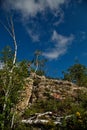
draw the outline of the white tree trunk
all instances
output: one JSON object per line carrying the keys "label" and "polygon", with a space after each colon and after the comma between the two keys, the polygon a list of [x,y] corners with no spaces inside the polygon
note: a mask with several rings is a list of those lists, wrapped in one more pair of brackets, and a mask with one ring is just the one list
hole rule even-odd
{"label": "white tree trunk", "polygon": [[[10,91],[12,83],[12,75],[14,67],[15,67],[17,54],[17,44],[15,34],[13,22],[12,18],[10,18],[9,26],[8,27],[4,24],[2,22],[2,24],[8,33],[9,33],[13,40],[14,46],[14,53],[13,64],[11,70],[9,70],[9,75],[10,75],[9,79],[9,83],[7,87],[7,90],[5,94],[5,101],[3,107],[3,112],[5,112],[7,106],[7,102],[10,94]],[[11,127],[13,127],[14,122],[14,118],[15,114],[13,114]],[[4,126],[4,121],[3,124]],[[0,20],[0,22],[1,22],[1,21]]]}

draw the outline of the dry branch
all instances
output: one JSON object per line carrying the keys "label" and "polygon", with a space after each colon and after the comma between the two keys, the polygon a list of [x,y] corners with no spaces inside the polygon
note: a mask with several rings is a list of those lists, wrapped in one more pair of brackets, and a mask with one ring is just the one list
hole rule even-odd
{"label": "dry branch", "polygon": [[[51,121],[56,125],[58,125],[56,124],[62,125],[62,120],[65,119],[72,117],[74,115],[70,115],[63,117],[64,116],[59,116],[55,115],[51,112],[46,112],[44,113],[37,113],[33,116],[28,119],[24,119],[20,122],[31,125],[36,125],[40,124],[45,125],[45,124],[50,122],[52,117],[53,118],[55,119]],[[44,117],[44,118],[43,119],[43,117]]]}

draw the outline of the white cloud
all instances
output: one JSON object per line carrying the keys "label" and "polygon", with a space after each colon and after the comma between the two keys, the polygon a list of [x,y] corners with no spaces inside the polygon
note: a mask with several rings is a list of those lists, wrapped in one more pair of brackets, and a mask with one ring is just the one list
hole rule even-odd
{"label": "white cloud", "polygon": [[44,56],[50,59],[56,59],[60,57],[60,56],[65,54],[67,51],[68,47],[72,42],[74,40],[74,36],[72,35],[71,35],[68,37],[64,36],[59,34],[54,30],[52,37],[52,41],[55,43],[54,48],[51,48],[47,51],[43,53]]}
{"label": "white cloud", "polygon": [[[48,9],[49,9],[53,12],[54,16],[54,17],[58,17],[59,19],[58,21],[53,24],[56,25],[57,25],[62,22],[64,15],[64,13],[60,7],[60,5],[67,3],[68,0],[6,0],[6,2],[4,4],[4,8],[9,10],[13,9],[11,10],[15,10],[18,11],[22,16],[25,23],[26,21],[25,17],[26,18],[27,18],[31,17],[36,16],[37,13],[42,13],[46,11]],[[52,37],[52,39],[51,39],[55,44],[54,43],[54,48],[52,49],[50,49],[46,52],[44,52],[44,56],[49,58],[51,59],[55,59],[62,55],[66,53],[68,46],[72,41],[73,40],[73,36],[71,35],[68,37],[63,36],[59,34],[54,30]],[[33,42],[38,42],[39,40],[39,35],[32,32],[32,30],[29,30],[27,29],[28,32],[30,37],[32,38]]]}
{"label": "white cloud", "polygon": [[4,3],[4,7],[6,8],[20,11],[21,14],[23,14],[21,15],[25,17],[30,16],[35,16],[38,12],[42,12],[45,11],[46,8],[48,8],[52,10],[58,10],[60,7],[60,5],[65,3],[65,0],[8,0]]}
{"label": "white cloud", "polygon": [[64,22],[64,13],[62,9],[58,10],[55,14],[55,17],[59,17],[59,20],[55,22],[54,23],[53,25],[57,26],[61,23]]}
{"label": "white cloud", "polygon": [[33,42],[39,42],[40,41],[39,36],[39,34],[34,34],[32,30],[28,29],[27,30],[27,31],[29,35]]}
{"label": "white cloud", "polygon": [[[64,17],[64,13],[61,8],[60,5],[65,4],[67,0],[5,0],[4,4],[3,5],[4,9],[17,11],[20,15],[21,13],[22,18],[21,16],[22,20],[21,18],[23,24],[27,29],[28,27],[28,29],[25,30],[27,30],[29,35],[32,39],[33,42],[38,42],[39,40],[39,38],[41,34],[39,32],[39,35],[32,32],[32,30],[29,31],[29,30],[28,25],[29,21],[30,23],[31,18],[36,16],[38,12],[39,13],[43,14],[43,16],[41,17],[47,18],[47,16],[45,14],[47,13],[48,9],[52,12],[53,16],[51,20],[52,24],[53,25],[57,25],[57,26],[62,22]],[[36,27],[34,28],[34,27],[36,23],[36,21],[35,21],[31,24],[33,25],[32,28],[34,29],[36,29]],[[56,21],[52,19],[55,19],[55,17],[59,20],[55,22]],[[39,25],[36,26],[39,27]]]}

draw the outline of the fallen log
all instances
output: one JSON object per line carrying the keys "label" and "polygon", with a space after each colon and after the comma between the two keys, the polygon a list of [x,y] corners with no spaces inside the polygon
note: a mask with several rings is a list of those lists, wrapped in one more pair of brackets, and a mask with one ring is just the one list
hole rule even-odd
{"label": "fallen log", "polygon": [[62,117],[64,116],[59,116],[55,115],[51,112],[47,112],[43,113],[34,113],[36,114],[27,119],[24,119],[20,122],[31,125],[36,125],[40,124],[45,125],[50,122],[52,121],[54,124],[55,125],[62,125],[62,120],[65,119],[72,117],[74,115],[69,115]]}

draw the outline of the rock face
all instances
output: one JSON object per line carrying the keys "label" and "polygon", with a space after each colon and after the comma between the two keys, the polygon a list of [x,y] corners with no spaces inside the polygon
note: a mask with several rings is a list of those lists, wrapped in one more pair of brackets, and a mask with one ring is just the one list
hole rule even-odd
{"label": "rock face", "polygon": [[51,96],[54,98],[61,100],[63,99],[68,95],[73,94],[74,90],[78,88],[76,85],[70,82],[61,80],[49,79],[48,79],[43,76],[41,77],[42,76],[38,76],[34,79],[33,84],[33,90],[32,95],[30,99],[31,103],[32,103],[38,99],[44,99]]}
{"label": "rock face", "polygon": [[30,98],[32,93],[33,85],[33,80],[31,78],[27,78],[25,82],[26,82],[26,84],[23,91],[21,93],[21,99],[17,105],[17,111],[21,112],[28,106]]}
{"label": "rock face", "polygon": [[66,98],[68,96],[75,96],[76,90],[77,92],[80,88],[81,90],[81,88],[72,83],[68,81],[59,80],[53,79],[49,79],[44,76],[40,76],[36,75],[34,77],[30,76],[30,77],[26,79],[26,83],[25,88],[21,95],[22,98],[21,99],[17,106],[17,110],[23,112],[21,111],[25,110],[26,107],[30,105],[28,104],[30,104],[38,100],[39,99],[43,99],[43,100],[47,98],[50,98],[50,96],[58,100],[62,100]]}

